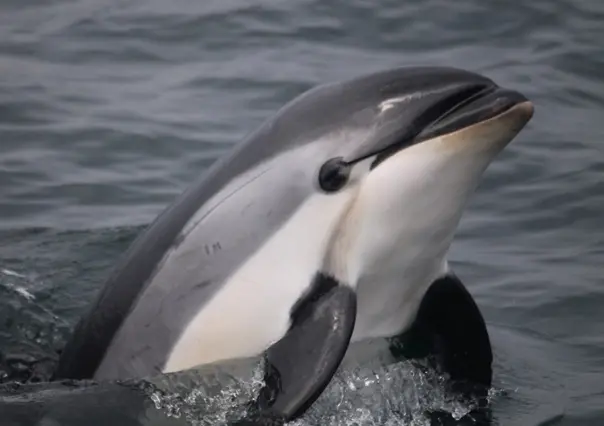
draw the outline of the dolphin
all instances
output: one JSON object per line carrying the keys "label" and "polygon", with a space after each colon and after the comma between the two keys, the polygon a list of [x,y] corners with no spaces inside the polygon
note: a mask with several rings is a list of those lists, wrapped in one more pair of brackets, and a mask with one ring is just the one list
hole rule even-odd
{"label": "dolphin", "polygon": [[425,342],[429,352],[437,353],[441,366],[453,379],[490,386],[492,353],[485,321],[473,298],[448,264],[447,254],[464,209],[489,164],[532,118],[534,105],[521,93],[500,87],[488,77],[469,71],[446,67],[400,67],[314,87],[288,103],[183,192],[132,244],[108,279],[88,313],[82,317],[62,353],[53,379],[119,380],[153,376],[263,354],[266,360],[265,387],[257,402],[263,413],[285,419],[296,418],[317,398],[354,344],[378,338],[390,339],[393,354],[398,353],[402,337],[412,335]]}

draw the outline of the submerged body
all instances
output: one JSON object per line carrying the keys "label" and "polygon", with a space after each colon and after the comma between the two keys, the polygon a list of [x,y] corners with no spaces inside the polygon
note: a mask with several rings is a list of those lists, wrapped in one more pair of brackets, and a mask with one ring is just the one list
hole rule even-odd
{"label": "submerged body", "polygon": [[[56,377],[122,379],[178,371],[213,362],[258,355],[283,339],[277,360],[289,360],[295,341],[284,339],[296,324],[311,323],[300,342],[317,332],[321,342],[331,339],[329,334],[316,331],[327,323],[348,328],[337,337],[337,351],[331,347],[326,353],[338,364],[349,341],[356,342],[370,338],[398,336],[411,328],[430,285],[449,276],[446,255],[465,206],[489,163],[514,137],[532,116],[532,106],[522,95],[499,88],[490,79],[466,71],[445,68],[399,68],[317,88],[293,100],[179,198],[134,243],[108,281],[88,316],[84,317],[63,353]],[[335,305],[339,314],[315,324],[307,309],[330,309]]]}

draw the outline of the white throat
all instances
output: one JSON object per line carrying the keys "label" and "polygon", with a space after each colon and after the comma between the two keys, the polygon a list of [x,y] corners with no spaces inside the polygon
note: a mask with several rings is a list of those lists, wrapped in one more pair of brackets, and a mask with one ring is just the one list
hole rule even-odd
{"label": "white throat", "polygon": [[339,280],[348,282],[356,289],[358,300],[358,313],[352,341],[358,341],[367,338],[392,336],[406,331],[413,321],[425,292],[433,282],[447,272],[447,253],[468,200],[475,189],[484,171],[498,150],[495,144],[481,144],[474,139],[471,143],[459,141],[450,135],[417,144],[396,154],[379,165],[370,172],[360,187],[358,196],[337,229],[332,243],[333,257],[339,259],[336,270]]}

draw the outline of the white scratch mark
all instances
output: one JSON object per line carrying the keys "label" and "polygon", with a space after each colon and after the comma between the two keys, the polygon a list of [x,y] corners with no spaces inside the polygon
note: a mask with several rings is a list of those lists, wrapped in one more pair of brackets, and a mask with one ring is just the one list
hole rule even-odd
{"label": "white scratch mark", "polygon": [[395,106],[396,104],[413,100],[413,99],[417,99],[423,97],[420,93],[410,94],[389,99],[382,102],[378,105],[379,112],[382,113]]}

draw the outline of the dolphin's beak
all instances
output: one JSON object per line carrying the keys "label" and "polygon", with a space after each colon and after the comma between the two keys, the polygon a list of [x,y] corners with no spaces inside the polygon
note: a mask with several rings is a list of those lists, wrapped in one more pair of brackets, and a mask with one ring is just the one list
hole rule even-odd
{"label": "dolphin's beak", "polygon": [[532,115],[533,107],[524,95],[518,92],[501,88],[491,80],[479,74],[453,68],[436,68],[411,68],[399,71],[400,84],[385,88],[382,92],[384,99],[380,105],[381,110],[377,117],[378,136],[369,143],[362,145],[343,160],[348,164],[379,154],[374,166],[394,153],[419,142],[456,131],[496,117],[521,104],[526,114],[526,123]]}
{"label": "dolphin's beak", "polygon": [[494,86],[485,89],[451,107],[448,111],[443,114],[420,132],[415,139],[416,143],[460,130],[494,118],[503,114],[520,104],[528,122],[533,113],[533,104],[525,96],[518,92]]}

